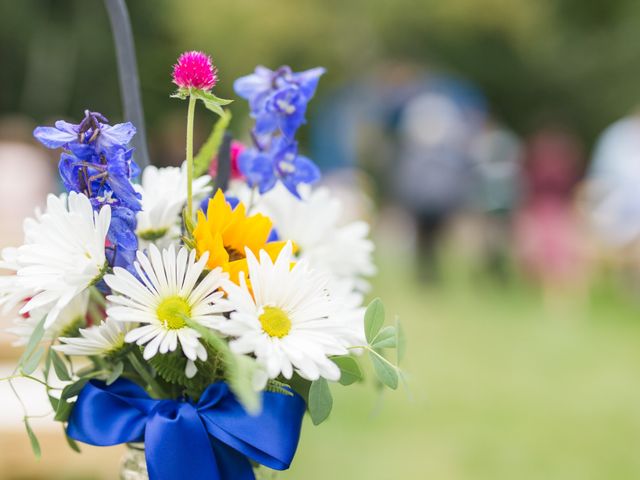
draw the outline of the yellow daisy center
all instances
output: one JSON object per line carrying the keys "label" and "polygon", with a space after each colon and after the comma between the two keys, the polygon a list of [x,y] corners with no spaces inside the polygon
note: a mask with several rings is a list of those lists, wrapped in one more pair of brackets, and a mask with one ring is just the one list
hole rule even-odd
{"label": "yellow daisy center", "polygon": [[265,333],[272,337],[283,338],[290,332],[292,323],[290,319],[284,311],[280,308],[267,306],[263,308],[263,313],[259,316],[259,320]]}
{"label": "yellow daisy center", "polygon": [[191,315],[191,307],[185,299],[179,296],[172,296],[166,298],[161,301],[156,310],[157,316],[166,328],[173,330],[179,329],[186,326],[185,316],[188,319]]}

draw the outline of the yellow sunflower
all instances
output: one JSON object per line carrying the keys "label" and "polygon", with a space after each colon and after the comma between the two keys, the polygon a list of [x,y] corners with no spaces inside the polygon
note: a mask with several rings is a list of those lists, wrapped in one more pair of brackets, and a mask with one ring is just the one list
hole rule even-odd
{"label": "yellow sunflower", "polygon": [[257,256],[260,250],[265,250],[274,260],[285,245],[286,241],[266,242],[272,229],[272,223],[269,218],[261,214],[247,216],[245,206],[240,202],[234,210],[227,202],[222,191],[218,190],[213,198],[209,200],[206,217],[202,211],[197,211],[197,222],[193,232],[198,258],[206,252],[210,252],[206,267],[210,269],[220,267],[229,274],[232,281],[237,282],[240,270],[247,273],[247,264],[245,256],[245,248],[249,249]]}

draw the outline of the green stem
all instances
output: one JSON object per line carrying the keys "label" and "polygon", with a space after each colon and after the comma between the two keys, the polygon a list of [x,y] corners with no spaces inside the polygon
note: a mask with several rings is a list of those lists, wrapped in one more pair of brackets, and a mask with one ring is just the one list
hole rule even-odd
{"label": "green stem", "polygon": [[5,381],[10,381],[14,379],[21,378],[29,379],[30,380],[35,381],[47,387],[49,387],[47,383],[35,377],[29,376],[30,375],[18,374],[14,374],[16,375],[7,376],[9,377],[0,378],[0,382]]}
{"label": "green stem", "polygon": [[348,350],[357,349],[364,349],[373,354],[376,356],[395,370],[399,372],[401,371],[399,367],[395,365],[368,345],[364,346],[355,346],[347,347]]}
{"label": "green stem", "polygon": [[186,146],[187,178],[187,212],[189,219],[193,219],[193,196],[192,192],[193,174],[194,165],[193,164],[193,139],[194,117],[196,100],[196,96],[190,95],[189,100],[187,119]]}
{"label": "green stem", "polygon": [[157,382],[150,372],[148,371],[139,357],[140,353],[135,350],[129,353],[127,357],[135,371],[139,374],[148,385],[158,398],[168,398],[167,394],[161,386]]}
{"label": "green stem", "polygon": [[89,289],[90,294],[90,298],[94,300],[100,307],[105,308],[106,306],[106,302],[105,298],[101,292],[99,291],[97,287],[93,286],[92,285]]}

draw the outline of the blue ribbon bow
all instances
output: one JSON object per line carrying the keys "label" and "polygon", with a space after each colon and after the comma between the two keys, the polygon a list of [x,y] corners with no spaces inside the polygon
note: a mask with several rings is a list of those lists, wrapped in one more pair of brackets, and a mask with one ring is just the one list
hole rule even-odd
{"label": "blue ribbon bow", "polygon": [[141,387],[125,379],[119,379],[110,386],[98,381],[90,381],[80,393],[69,420],[67,431],[69,436],[79,441],[96,446],[109,446],[129,442],[144,442],[146,459],[150,480],[208,479],[217,480],[256,480],[249,459],[273,469],[282,470],[288,469],[297,448],[305,405],[304,401],[297,393],[292,396],[270,392],[263,392],[261,413],[255,416],[248,414],[230,391],[227,384],[220,382],[210,385],[196,404],[185,401],[151,399]]}

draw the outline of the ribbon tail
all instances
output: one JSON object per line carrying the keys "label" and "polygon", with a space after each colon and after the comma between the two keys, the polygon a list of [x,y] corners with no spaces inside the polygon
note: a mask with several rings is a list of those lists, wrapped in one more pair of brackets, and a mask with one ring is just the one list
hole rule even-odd
{"label": "ribbon tail", "polygon": [[263,395],[263,409],[257,416],[250,416],[231,394],[223,395],[213,408],[207,408],[207,404],[199,405],[200,416],[210,435],[250,459],[275,470],[284,470],[288,468],[294,456],[299,440],[302,420],[305,409],[305,402],[298,394],[290,396],[266,391]]}
{"label": "ribbon tail", "polygon": [[216,459],[209,440],[209,436],[203,425],[195,408],[187,403],[180,403],[177,408],[173,406],[164,410],[161,405],[150,417],[146,427],[145,436],[145,452],[149,476],[150,480],[182,480],[186,478],[201,479],[222,480]]}
{"label": "ribbon tail", "polygon": [[246,456],[213,438],[211,440],[211,446],[215,453],[221,478],[225,480],[256,480],[251,463]]}

